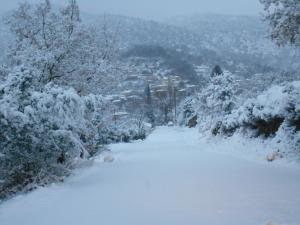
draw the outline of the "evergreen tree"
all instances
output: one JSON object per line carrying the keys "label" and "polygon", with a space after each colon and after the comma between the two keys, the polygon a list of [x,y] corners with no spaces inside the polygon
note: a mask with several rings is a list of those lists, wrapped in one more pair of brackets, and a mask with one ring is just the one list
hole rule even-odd
{"label": "evergreen tree", "polygon": [[211,73],[211,77],[217,76],[223,74],[223,71],[219,65],[216,65],[213,69]]}
{"label": "evergreen tree", "polygon": [[144,91],[144,95],[145,103],[148,105],[152,105],[152,99],[150,86],[151,85],[147,84]]}
{"label": "evergreen tree", "polygon": [[147,118],[151,124],[155,124],[155,118],[153,110],[153,105],[151,91],[150,86],[148,83],[145,88],[144,94],[145,108],[145,114]]}
{"label": "evergreen tree", "polygon": [[222,73],[224,74],[214,76],[210,78],[210,83],[200,94],[198,98],[199,100],[198,114],[200,119],[200,124],[202,124],[205,129],[210,129],[217,122],[221,120],[225,116],[231,113],[235,105],[236,101],[236,89],[233,74],[226,72]]}

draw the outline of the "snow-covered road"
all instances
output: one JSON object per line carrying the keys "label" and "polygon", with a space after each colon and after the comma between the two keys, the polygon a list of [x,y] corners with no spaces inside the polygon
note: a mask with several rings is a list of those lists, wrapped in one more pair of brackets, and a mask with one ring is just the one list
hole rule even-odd
{"label": "snow-covered road", "polygon": [[64,183],[40,189],[27,195],[21,196],[0,205],[0,225],[6,225],[259,225],[263,225],[272,220],[276,224],[300,225],[300,169],[296,166],[287,167],[248,160],[228,154],[222,152],[223,145],[219,144],[217,152],[211,149],[216,147],[199,140],[199,135],[196,130],[191,129],[169,128],[163,127],[158,129],[144,142],[138,142],[131,144],[118,144],[111,147],[115,161],[111,163],[103,163],[101,158],[96,159],[94,165],[88,168],[77,170],[75,175],[70,178]]}

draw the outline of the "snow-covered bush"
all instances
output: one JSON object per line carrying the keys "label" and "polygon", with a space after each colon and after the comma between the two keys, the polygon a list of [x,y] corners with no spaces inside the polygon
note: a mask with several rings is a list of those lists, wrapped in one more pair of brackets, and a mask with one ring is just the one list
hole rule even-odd
{"label": "snow-covered bush", "polygon": [[146,132],[142,118],[139,119],[129,115],[126,120],[114,121],[110,109],[110,103],[101,96],[95,95],[79,96],[73,88],[63,87],[50,83],[43,87],[38,82],[34,71],[19,67],[14,69],[0,87],[0,199],[4,198],[21,190],[27,191],[32,189],[36,185],[41,185],[60,180],[69,175],[72,168],[85,159],[102,149],[103,144],[140,139],[145,139]]}
{"label": "snow-covered bush", "polygon": [[84,102],[73,89],[68,89],[62,88],[49,84],[42,90],[34,90],[34,77],[33,73],[27,70],[21,69],[9,75],[7,81],[1,86],[0,109],[0,173],[2,182],[0,184],[0,199],[23,188],[31,189],[33,184],[41,184],[61,179],[70,172],[69,171],[77,160],[85,158],[89,156],[89,150],[85,145],[84,138],[91,135],[84,117]]}
{"label": "snow-covered bush", "polygon": [[198,95],[198,106],[197,110],[198,116],[198,124],[202,130],[210,130],[214,125],[219,123],[225,115],[229,115],[234,108],[237,100],[235,79],[233,75],[229,72],[225,72],[221,74],[215,74],[211,77],[209,85]]}
{"label": "snow-covered bush", "polygon": [[231,135],[236,132],[242,132],[251,137],[261,137],[271,142],[275,149],[286,152],[287,151],[292,150],[300,153],[300,81],[296,81],[280,86],[274,86],[267,91],[255,98],[247,100],[241,107],[235,110],[230,114],[225,117],[223,121],[219,125],[216,134],[220,134]]}
{"label": "snow-covered bush", "polygon": [[126,118],[120,119],[116,121],[109,120],[105,123],[104,123],[102,127],[99,127],[99,133],[100,135],[98,141],[101,144],[108,144],[122,142],[129,142],[133,140],[140,140],[138,139],[144,140],[146,137],[151,131],[151,125],[147,127],[147,123],[144,122],[144,117],[137,117],[134,115],[128,115]]}
{"label": "snow-covered bush", "polygon": [[228,72],[223,72],[220,67],[216,66],[211,74],[210,81],[207,86],[194,96],[187,97],[180,105],[179,108],[178,121],[181,126],[195,127],[197,124],[203,132],[214,129],[214,126],[222,121],[223,117],[231,113],[237,103],[237,89],[234,75]]}
{"label": "snow-covered bush", "polygon": [[143,113],[137,114],[131,113],[131,114],[123,112],[124,116],[119,116],[117,111],[117,107],[110,102],[101,96],[92,94],[84,97],[86,106],[86,117],[88,121],[90,121],[91,126],[90,130],[93,130],[93,133],[96,134],[94,140],[94,145],[98,146],[108,144],[120,142],[128,142],[134,140],[143,139],[149,134],[151,130],[147,126],[145,122],[145,117]]}
{"label": "snow-covered bush", "polygon": [[[179,110],[179,112],[177,120],[179,125],[182,126],[195,127],[192,125],[197,125],[197,109],[196,111],[198,100],[196,96],[191,96],[187,98],[183,100],[183,101],[179,106],[178,112]],[[193,119],[194,117],[194,123],[192,124],[191,122]]]}

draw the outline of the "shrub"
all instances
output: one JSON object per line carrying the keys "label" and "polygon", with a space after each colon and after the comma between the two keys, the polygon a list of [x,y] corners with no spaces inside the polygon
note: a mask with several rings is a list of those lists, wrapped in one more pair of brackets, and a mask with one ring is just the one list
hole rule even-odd
{"label": "shrub", "polygon": [[300,144],[300,131],[299,127],[300,109],[300,82],[296,81],[280,86],[274,86],[267,91],[255,98],[247,100],[242,106],[235,110],[230,114],[226,116],[222,122],[216,126],[217,132],[214,129],[213,134],[217,135],[222,134],[227,136],[231,136],[236,132],[240,132],[250,135],[250,137],[261,137],[274,143],[274,148],[299,152]]}
{"label": "shrub", "polygon": [[10,74],[0,89],[0,183],[0,200],[21,190],[26,191],[32,190],[37,185],[43,185],[52,182],[63,180],[76,165],[102,149],[103,144],[118,142],[128,142],[134,139],[144,138],[146,133],[142,122],[131,119],[127,124],[116,123],[115,125],[109,117],[110,113],[107,109],[109,104],[102,96],[91,95],[83,97],[79,96],[73,88],[61,87],[50,83],[42,88],[35,83],[35,72],[20,68]]}

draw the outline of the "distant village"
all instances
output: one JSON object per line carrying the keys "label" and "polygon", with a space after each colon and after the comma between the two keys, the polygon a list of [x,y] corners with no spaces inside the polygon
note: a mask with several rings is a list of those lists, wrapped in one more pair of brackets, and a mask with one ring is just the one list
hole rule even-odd
{"label": "distant village", "polygon": [[[145,88],[149,85],[151,93],[153,99],[167,99],[171,87],[173,94],[177,96],[175,100],[178,105],[183,100],[188,96],[192,95],[199,90],[199,85],[191,83],[191,81],[184,79],[178,74],[173,74],[172,71],[163,68],[160,62],[150,62],[152,63],[137,62],[135,58],[134,65],[127,72],[128,75],[124,77],[124,80],[121,85],[119,94],[110,95],[106,98],[116,106],[118,110],[114,113],[116,118],[122,117],[127,115],[126,109],[131,108],[136,108],[145,104]],[[198,66],[196,69],[198,76],[206,76],[209,74],[210,68],[206,66]]]}

